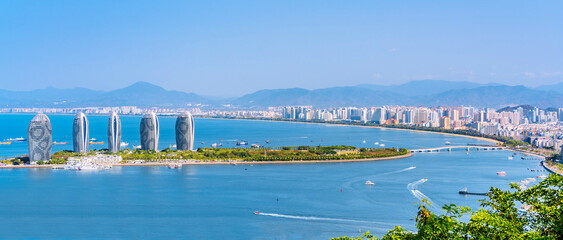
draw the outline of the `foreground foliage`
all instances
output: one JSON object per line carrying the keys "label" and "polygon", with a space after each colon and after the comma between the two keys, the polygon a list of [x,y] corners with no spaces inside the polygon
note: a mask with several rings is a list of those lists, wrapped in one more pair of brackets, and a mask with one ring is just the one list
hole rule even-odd
{"label": "foreground foliage", "polygon": [[[514,182],[510,186],[512,190],[505,191],[492,187],[486,199],[481,200],[482,209],[473,212],[467,207],[461,207],[451,204],[443,207],[445,214],[438,215],[428,210],[429,203],[425,201],[420,205],[416,220],[417,232],[410,232],[398,226],[391,230],[381,238],[386,240],[397,239],[563,239],[563,177],[552,173],[550,176],[535,186],[522,191]],[[368,232],[362,236],[354,238],[346,237],[333,238],[333,240],[345,240],[380,239]],[[459,220],[465,214],[471,214],[471,219],[466,222]],[[529,211],[522,211],[520,206],[529,206]]]}

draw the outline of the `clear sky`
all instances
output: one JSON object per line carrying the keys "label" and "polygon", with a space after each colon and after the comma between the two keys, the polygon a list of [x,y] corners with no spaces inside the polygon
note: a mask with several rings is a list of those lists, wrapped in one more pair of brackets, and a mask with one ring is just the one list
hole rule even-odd
{"label": "clear sky", "polygon": [[83,87],[110,91],[140,81],[147,81],[166,88],[212,96],[236,96],[262,89],[301,87],[310,89],[368,83],[389,85],[424,79],[522,84],[530,86],[563,82],[563,1],[295,1],[99,1],[0,1],[0,89],[19,90],[43,88],[49,86],[60,88]]}

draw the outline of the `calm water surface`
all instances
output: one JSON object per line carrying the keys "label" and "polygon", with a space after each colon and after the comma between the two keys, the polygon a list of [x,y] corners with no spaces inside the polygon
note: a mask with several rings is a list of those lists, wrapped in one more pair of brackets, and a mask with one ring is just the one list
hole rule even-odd
{"label": "calm water surface", "polygon": [[[507,159],[513,153],[505,151],[451,152],[417,154],[412,158],[384,161],[347,163],[192,166],[172,170],[165,167],[115,167],[108,171],[83,172],[42,169],[0,169],[0,238],[160,238],[223,239],[327,239],[334,236],[357,235],[359,230],[367,230],[380,235],[396,224],[412,230],[419,200],[422,196],[430,199],[437,206],[452,203],[477,208],[479,196],[460,196],[456,191],[467,186],[471,191],[486,192],[491,185],[507,189],[507,183],[537,176],[526,168],[539,169],[538,161]],[[222,141],[224,146],[234,146],[235,139],[242,139],[262,144],[269,138],[272,146],[345,144],[359,146],[373,146],[376,141],[391,146],[411,148],[443,146],[445,140],[455,144],[480,143],[476,140],[428,133],[341,126],[288,123],[202,119],[196,119],[196,147]],[[31,115],[0,115],[0,123],[12,126],[0,132],[0,139],[23,136]],[[50,116],[56,141],[72,141],[64,137],[70,135],[73,116]],[[137,145],[140,117],[122,117],[124,140]],[[173,143],[173,125],[175,118],[161,118],[161,149]],[[105,136],[107,117],[91,116],[91,136],[102,140]],[[26,150],[25,144],[0,148],[0,156],[23,154]],[[507,176],[496,176],[496,171],[507,171]],[[375,186],[365,186],[366,179],[375,182]],[[255,210],[265,214],[254,215]],[[58,147],[70,149],[71,145]]]}

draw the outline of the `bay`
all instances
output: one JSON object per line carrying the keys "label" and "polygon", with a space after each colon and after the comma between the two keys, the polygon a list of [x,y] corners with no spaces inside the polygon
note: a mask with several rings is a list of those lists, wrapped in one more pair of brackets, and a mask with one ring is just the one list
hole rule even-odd
{"label": "bay", "polygon": [[[454,151],[437,153],[419,153],[412,157],[396,160],[346,163],[256,164],[185,166],[181,169],[169,169],[165,167],[115,167],[106,171],[84,172],[43,169],[0,169],[0,238],[70,238],[77,239],[100,238],[126,238],[251,239],[328,239],[335,236],[358,235],[367,230],[380,235],[397,224],[414,231],[414,219],[421,196],[430,199],[434,211],[439,212],[440,205],[453,203],[478,209],[480,196],[462,196],[457,193],[463,186],[474,192],[486,192],[491,185],[506,189],[509,182],[514,182],[540,174],[527,169],[539,169],[538,161],[509,159],[513,152],[505,151]],[[469,143],[488,143],[476,139],[438,134],[397,130],[299,123],[211,119],[196,119],[196,147],[222,142],[224,147],[234,147],[237,139],[265,145],[265,140],[271,140],[270,146],[327,145],[341,144],[362,147],[375,147],[375,142],[383,143],[388,147],[418,148],[443,146],[446,140],[457,146]],[[5,126],[0,133],[0,139],[23,136],[33,115],[0,115],[0,125]],[[53,125],[54,141],[71,141],[72,115],[49,115]],[[122,116],[123,138],[131,144],[138,144],[140,117]],[[174,117],[161,117],[161,150],[174,142]],[[104,141],[108,116],[89,116],[91,136]],[[25,154],[27,150],[25,142],[0,147],[0,156]],[[54,150],[71,149],[72,145],[56,146]],[[365,186],[366,179],[375,182],[375,186]],[[495,175],[496,171],[506,171],[506,176]],[[256,216],[253,211],[264,213]]]}

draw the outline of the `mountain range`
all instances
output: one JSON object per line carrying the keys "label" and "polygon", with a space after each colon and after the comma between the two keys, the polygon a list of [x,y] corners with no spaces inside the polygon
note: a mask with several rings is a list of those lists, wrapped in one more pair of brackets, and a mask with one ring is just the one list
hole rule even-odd
{"label": "mountain range", "polygon": [[301,88],[275,89],[262,90],[236,98],[226,99],[215,97],[206,97],[193,93],[167,90],[161,87],[145,82],[138,82],[127,87],[111,91],[100,91],[83,88],[64,89],[50,88],[28,91],[18,91],[0,90],[0,107],[78,107],[111,106],[166,107],[182,107],[188,104],[200,104],[218,107],[228,104],[235,107],[247,109],[261,109],[272,106],[307,105],[318,107],[401,105],[420,106],[466,106],[489,107],[497,108],[525,104],[544,108],[551,107],[563,107],[563,83],[532,88],[520,85],[514,86],[493,83],[485,84],[436,80],[420,80],[398,85],[381,85],[365,84],[353,86],[335,87],[310,90]]}

